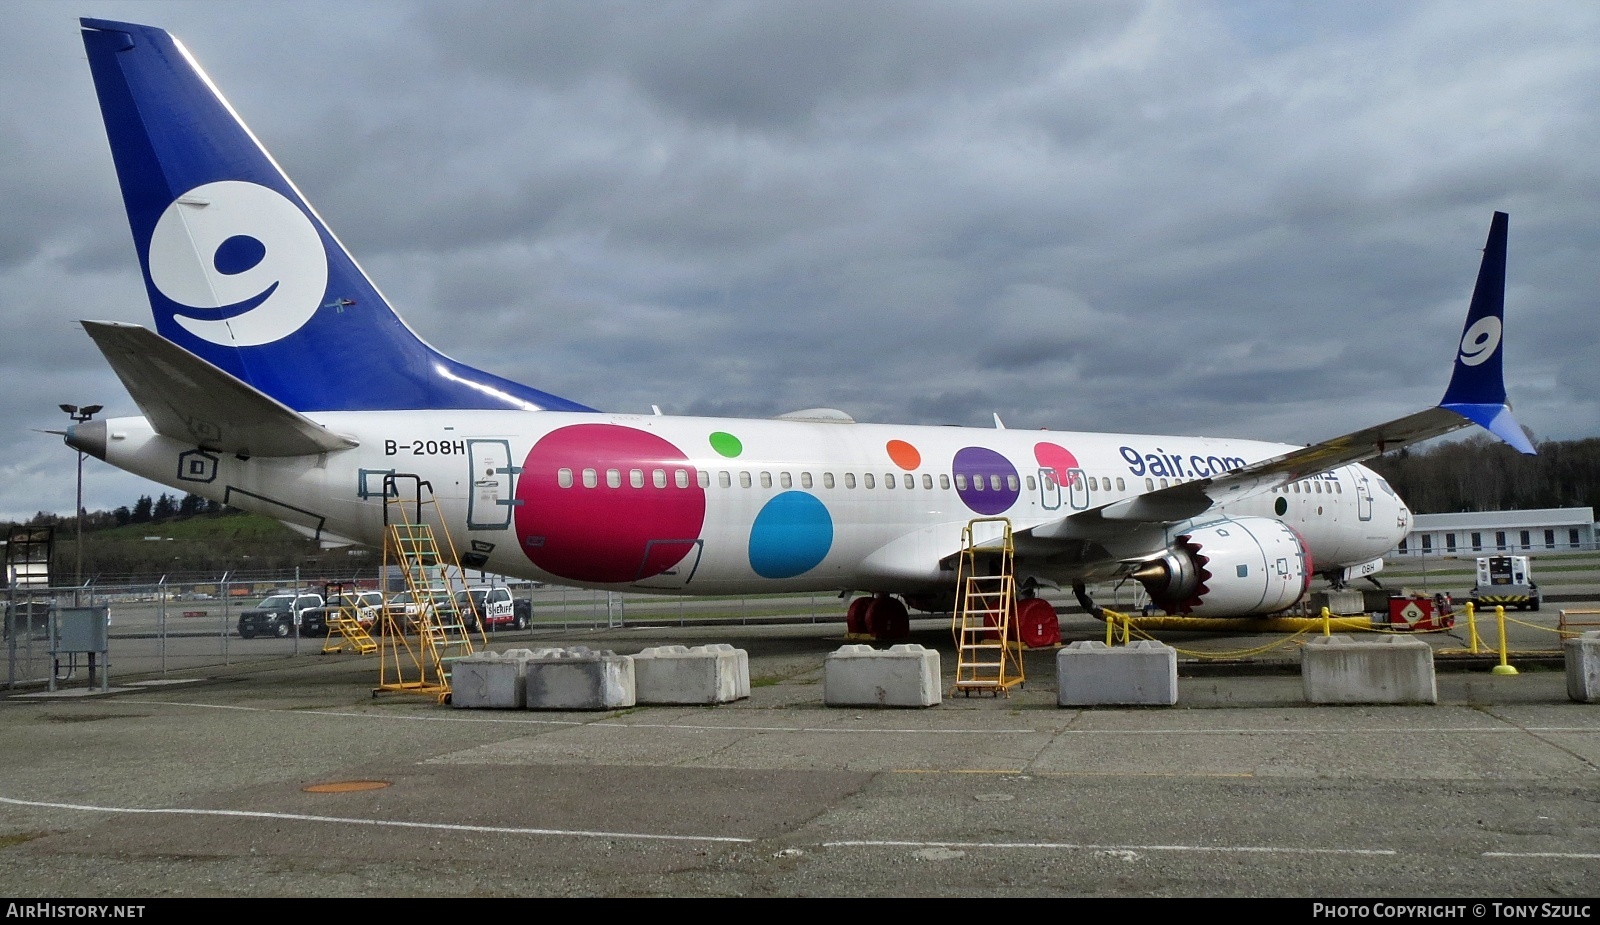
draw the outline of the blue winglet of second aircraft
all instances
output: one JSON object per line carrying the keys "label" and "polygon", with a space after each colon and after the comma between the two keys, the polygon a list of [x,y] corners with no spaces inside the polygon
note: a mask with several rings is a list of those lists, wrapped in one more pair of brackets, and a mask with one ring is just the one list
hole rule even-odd
{"label": "blue winglet of second aircraft", "polygon": [[1522,453],[1533,455],[1536,451],[1511,412],[1503,380],[1502,344],[1508,222],[1507,213],[1495,212],[1456,358],[1452,378],[1440,406],[1483,427]]}

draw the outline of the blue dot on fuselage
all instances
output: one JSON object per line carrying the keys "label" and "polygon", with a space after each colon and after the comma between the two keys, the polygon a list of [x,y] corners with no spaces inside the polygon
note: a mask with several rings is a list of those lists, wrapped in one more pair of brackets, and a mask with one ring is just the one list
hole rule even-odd
{"label": "blue dot on fuselage", "polygon": [[820,564],[830,550],[834,533],[832,521],[825,505],[815,497],[802,491],[787,491],[769,500],[757,515],[751,529],[749,544],[749,558],[752,569],[763,578],[777,579],[793,577],[804,573]]}
{"label": "blue dot on fuselage", "polygon": [[214,266],[218,272],[227,275],[233,275],[247,271],[259,264],[266,254],[265,245],[258,239],[245,235],[235,235],[224,240],[217,248],[213,257]]}

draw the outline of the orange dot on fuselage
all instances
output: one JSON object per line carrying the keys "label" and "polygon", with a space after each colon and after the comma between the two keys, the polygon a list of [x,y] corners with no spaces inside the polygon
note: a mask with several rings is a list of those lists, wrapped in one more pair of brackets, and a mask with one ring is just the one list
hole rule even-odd
{"label": "orange dot on fuselage", "polygon": [[920,453],[915,447],[905,441],[897,440],[890,440],[886,446],[887,452],[892,461],[901,468],[908,471],[916,469],[921,463]]}

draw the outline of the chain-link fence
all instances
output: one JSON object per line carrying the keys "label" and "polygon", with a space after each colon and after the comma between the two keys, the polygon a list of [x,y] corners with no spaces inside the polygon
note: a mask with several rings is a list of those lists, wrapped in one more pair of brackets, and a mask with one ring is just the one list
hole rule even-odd
{"label": "chain-link fence", "polygon": [[[79,588],[16,589],[5,592],[3,626],[6,687],[46,684],[53,671],[62,685],[88,680],[83,656],[53,656],[50,632],[52,618],[61,608],[106,605],[110,615],[108,665],[111,677],[147,676],[261,659],[321,654],[326,639],[303,635],[298,621],[283,619],[264,631],[253,623],[248,638],[240,635],[240,617],[274,593],[324,594],[326,582],[280,574],[119,584],[96,583]],[[498,629],[494,634],[509,641],[531,634],[645,624],[686,625],[710,621],[749,625],[776,622],[842,622],[846,603],[833,593],[768,596],[708,596],[674,597],[601,591],[517,582],[508,584],[522,611],[530,615],[528,630]],[[379,588],[377,576],[343,582],[345,589]],[[501,583],[490,575],[472,585]]]}

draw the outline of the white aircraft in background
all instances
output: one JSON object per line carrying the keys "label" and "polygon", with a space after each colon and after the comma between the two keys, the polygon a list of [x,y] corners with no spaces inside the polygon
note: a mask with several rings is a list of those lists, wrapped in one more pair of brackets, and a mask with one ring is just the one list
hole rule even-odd
{"label": "white aircraft in background", "polygon": [[938,611],[950,608],[963,529],[976,518],[1005,517],[1014,527],[1018,587],[1065,586],[1132,577],[1170,614],[1266,615],[1295,605],[1316,573],[1338,582],[1375,573],[1411,524],[1406,504],[1361,460],[1476,423],[1527,454],[1534,451],[1505,403],[1501,346],[1507,216],[1495,213],[1447,393],[1437,407],[1310,446],[1195,437],[943,427],[856,423],[841,412],[817,408],[766,420],[609,414],[470,368],[435,351],[407,327],[182,46],[163,29],[84,18],[83,36],[157,327],[83,321],[142,413],[72,426],[66,444],[165,485],[276,518],[321,539],[383,545],[385,478],[398,475],[430,482],[446,525],[472,567],[565,585],[666,593],[869,592],[854,605],[876,626],[903,624],[907,607]]}

